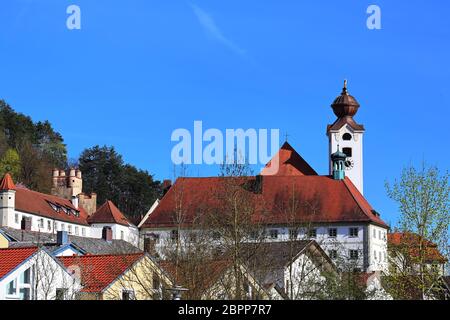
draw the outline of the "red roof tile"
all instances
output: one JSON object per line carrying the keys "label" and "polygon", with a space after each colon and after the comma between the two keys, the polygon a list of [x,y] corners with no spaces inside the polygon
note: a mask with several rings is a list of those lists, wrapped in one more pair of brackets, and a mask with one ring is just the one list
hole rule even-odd
{"label": "red roof tile", "polygon": [[[255,221],[261,219],[268,224],[285,224],[289,222],[304,223],[370,222],[384,227],[388,227],[373,210],[367,201],[348,178],[341,180],[335,180],[328,176],[307,175],[281,176],[261,176],[261,192],[256,192],[245,186],[257,183],[257,177],[245,177],[239,178],[239,182],[246,197],[253,202]],[[189,225],[197,214],[203,210],[213,210],[219,213],[223,206],[219,195],[223,189],[226,180],[231,178],[211,177],[207,178],[179,178],[162,199],[160,203],[144,223],[142,227],[152,228],[157,227],[174,227],[175,205],[177,204],[183,208],[183,221],[185,225]],[[289,206],[293,199],[297,200],[295,210],[290,210]]]}
{"label": "red roof tile", "polygon": [[[420,236],[418,234],[406,232],[397,232],[393,233],[388,233],[388,245],[396,247],[406,248],[411,257],[415,258],[419,257]],[[447,260],[439,251],[436,244],[424,238],[423,244],[426,246],[425,250],[424,258],[426,262],[438,262],[445,263]]]}
{"label": "red roof tile", "polygon": [[[15,196],[15,206],[16,210],[41,216],[57,220],[83,225],[88,225],[87,220],[88,215],[80,205],[78,209],[74,207],[71,201],[66,199],[51,195],[41,193],[27,189],[17,188]],[[51,207],[50,203],[79,212],[79,216],[78,217],[71,212],[68,214],[61,210],[58,212]]]}
{"label": "red roof tile", "polygon": [[314,169],[299,155],[288,142],[285,142],[275,156],[272,158],[261,172],[260,175],[271,175],[270,171],[272,171],[271,164],[276,165],[275,160],[277,156],[278,158],[279,168],[277,173],[274,175],[285,176],[308,175],[317,175]]}
{"label": "red roof tile", "polygon": [[2,179],[0,183],[0,191],[7,190],[15,190],[16,188],[12,178],[11,177],[9,173],[6,173]]}
{"label": "red roof tile", "polygon": [[131,267],[132,267],[135,262],[144,257],[144,253],[136,253],[138,254],[115,255],[96,255],[74,256],[58,257],[66,268],[72,267],[78,267],[80,271],[83,287],[82,292],[100,293],[122,274]]}
{"label": "red roof tile", "polygon": [[21,248],[12,248],[0,249],[0,279],[2,278],[23,262],[28,258],[38,251],[38,247],[23,247]]}
{"label": "red roof tile", "polygon": [[93,223],[114,223],[123,225],[128,226],[132,224],[129,221],[119,209],[115,206],[113,202],[108,200],[94,213],[88,218],[88,222],[92,224]]}

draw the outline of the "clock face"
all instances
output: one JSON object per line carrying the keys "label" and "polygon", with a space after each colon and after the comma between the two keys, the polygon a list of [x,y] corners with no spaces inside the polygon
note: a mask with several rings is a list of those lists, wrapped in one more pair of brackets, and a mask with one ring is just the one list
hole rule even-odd
{"label": "clock face", "polygon": [[347,158],[344,164],[345,164],[345,169],[348,170],[352,169],[354,165],[354,162],[352,158]]}

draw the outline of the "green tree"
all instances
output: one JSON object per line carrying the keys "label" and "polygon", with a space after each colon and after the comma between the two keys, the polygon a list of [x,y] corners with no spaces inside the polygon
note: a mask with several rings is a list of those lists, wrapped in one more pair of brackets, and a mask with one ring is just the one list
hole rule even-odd
{"label": "green tree", "polygon": [[[441,271],[433,267],[429,257],[430,242],[437,245],[441,253],[448,257],[448,241],[450,217],[450,201],[449,172],[441,173],[437,167],[423,163],[420,169],[411,166],[404,168],[399,179],[392,184],[386,182],[387,195],[399,204],[400,217],[398,228],[403,233],[416,235],[413,252],[410,247],[402,246],[404,252],[398,252],[398,247],[394,253],[390,245],[390,254],[391,264],[401,265],[401,268],[391,269],[389,277],[396,287],[409,288],[420,291],[422,299],[435,295],[433,291],[439,287],[438,282],[440,281]],[[398,263],[399,259],[399,254],[401,254],[402,263]],[[403,280],[408,282],[403,284]]]}
{"label": "green tree", "polygon": [[20,177],[21,167],[21,163],[19,155],[17,151],[13,149],[8,149],[0,160],[0,175],[2,176],[6,173],[10,173],[12,177],[16,182],[19,177]]}
{"label": "green tree", "polygon": [[159,181],[155,181],[151,175],[146,171],[139,170],[132,166],[124,163],[121,155],[117,153],[114,147],[105,146],[101,147],[97,145],[82,152],[79,159],[79,168],[83,173],[83,186],[85,192],[96,192],[99,204],[109,200],[113,201],[123,213],[134,220],[144,214],[161,194],[161,186]]}

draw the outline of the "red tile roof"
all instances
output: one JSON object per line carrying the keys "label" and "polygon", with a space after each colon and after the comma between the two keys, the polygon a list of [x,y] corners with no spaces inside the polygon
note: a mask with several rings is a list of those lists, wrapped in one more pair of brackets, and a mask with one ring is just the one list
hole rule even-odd
{"label": "red tile roof", "polygon": [[[388,228],[387,226],[373,210],[371,206],[349,179],[335,180],[328,176],[307,175],[281,176],[261,176],[261,192],[256,192],[247,186],[257,184],[257,177],[243,177],[238,179],[244,194],[253,204],[255,221],[259,220],[269,224],[285,224],[289,222],[308,223],[369,222]],[[203,210],[215,210],[219,215],[223,204],[220,199],[220,190],[224,190],[225,180],[234,178],[210,177],[206,178],[179,178],[162,199],[160,203],[141,227],[146,228],[174,227],[175,205],[180,205],[183,209],[183,221],[186,226],[193,222],[193,217]],[[294,198],[296,202],[296,207],[293,213],[289,208]],[[178,202],[182,199],[182,203]]]}
{"label": "red tile roof", "polygon": [[277,173],[274,174],[284,176],[311,175],[317,175],[314,169],[299,155],[288,142],[285,142],[277,153],[272,160],[271,159],[262,171],[261,170],[261,175],[271,175],[270,171],[272,171],[271,164],[276,165],[275,160],[277,156],[278,158],[279,168]]}
{"label": "red tile roof", "polygon": [[16,188],[14,183],[9,173],[6,173],[2,179],[0,183],[0,191],[7,190],[15,190]]}
{"label": "red tile roof", "polygon": [[113,202],[108,200],[94,213],[88,218],[88,222],[92,224],[93,223],[114,223],[123,225],[127,226],[132,225],[129,221],[119,209],[115,206]]}
{"label": "red tile roof", "polygon": [[[388,233],[388,245],[399,248],[404,248],[407,250],[411,257],[415,258],[419,257],[420,236],[418,234],[406,232],[397,232],[393,233]],[[425,261],[430,263],[435,262],[445,263],[447,260],[439,251],[436,244],[426,239],[424,239],[423,243],[426,247],[424,251],[425,252],[424,257]]]}
{"label": "red tile roof", "polygon": [[144,253],[136,253],[138,254],[115,255],[96,255],[74,256],[58,257],[65,267],[74,270],[73,267],[78,267],[80,271],[83,287],[82,292],[100,293],[135,263],[145,255]]}
{"label": "red tile roof", "polygon": [[[88,225],[87,220],[88,215],[82,207],[75,208],[70,200],[51,195],[41,193],[27,189],[17,188],[15,196],[15,206],[16,210],[41,216],[57,220],[83,225]],[[80,212],[78,217],[71,212],[68,214],[62,210],[58,212],[53,209],[50,203],[57,204],[55,205]]]}
{"label": "red tile roof", "polygon": [[38,251],[38,247],[25,247],[21,248],[12,248],[0,249],[0,279],[6,275],[19,265]]}

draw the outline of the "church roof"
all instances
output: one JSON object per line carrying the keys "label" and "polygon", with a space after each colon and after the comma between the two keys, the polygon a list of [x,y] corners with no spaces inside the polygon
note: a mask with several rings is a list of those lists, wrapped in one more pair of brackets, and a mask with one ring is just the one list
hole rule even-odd
{"label": "church roof", "polygon": [[353,118],[349,116],[344,116],[346,117],[339,118],[332,124],[327,126],[327,132],[332,131],[336,131],[342,128],[343,126],[348,125],[354,130],[359,131],[363,131],[365,130],[363,125],[356,123],[354,119]]}
{"label": "church roof", "polygon": [[[217,177],[195,178],[179,178],[162,199],[160,203],[143,224],[142,228],[151,228],[172,227],[176,226],[177,208],[183,207],[183,226],[189,227],[198,215],[204,213],[223,214],[223,196],[225,185],[233,181],[241,188],[242,194],[253,209],[252,220],[269,225],[281,225],[291,223],[361,223],[365,222],[387,227],[363,196],[348,178],[341,180],[335,180],[329,176],[305,175],[281,176],[269,176],[230,178]],[[258,183],[261,185],[256,189],[251,187]],[[295,207],[291,208],[293,199],[295,200]],[[181,198],[183,204],[178,203]]]}
{"label": "church roof", "polygon": [[133,225],[115,205],[111,200],[107,200],[99,209],[88,218],[88,222],[92,224],[93,223],[112,223],[119,224],[127,226],[131,226]]}
{"label": "church roof", "polygon": [[6,173],[0,182],[0,191],[7,190],[15,190],[16,188],[12,178],[11,177],[9,173]]}
{"label": "church roof", "polygon": [[276,159],[278,156],[279,168],[275,174],[279,176],[294,176],[313,175],[317,175],[316,171],[300,156],[290,144],[286,141],[282,146],[275,156],[272,158],[261,172],[260,175],[270,175],[271,168],[270,168],[272,164],[276,165]]}

